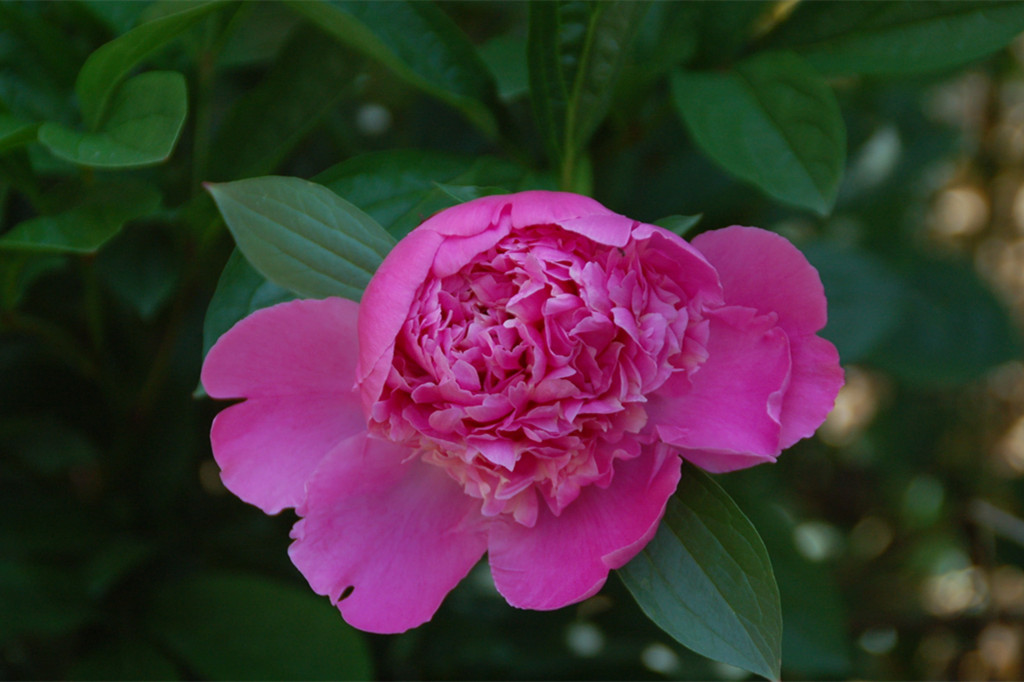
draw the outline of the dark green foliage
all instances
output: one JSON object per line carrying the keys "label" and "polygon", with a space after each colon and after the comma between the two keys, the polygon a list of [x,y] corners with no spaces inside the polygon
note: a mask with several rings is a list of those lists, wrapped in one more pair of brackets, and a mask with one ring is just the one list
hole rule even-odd
{"label": "dark green foliage", "polygon": [[713,659],[734,665],[774,680],[780,675],[782,624],[778,591],[767,552],[755,529],[727,494],[705,474],[687,464],[676,493],[669,501],[662,524],[657,534],[638,556],[620,571],[621,577],[647,615],[682,644]]}
{"label": "dark green foliage", "polygon": [[[1024,606],[996,604],[995,574],[1019,570],[1023,446],[1006,434],[1022,408],[1019,323],[1005,307],[1006,273],[992,265],[1020,239],[994,198],[981,222],[948,238],[926,227],[951,168],[958,184],[995,189],[1018,177],[1012,137],[1000,131],[1023,77],[1020,54],[1007,49],[1024,28],[1024,2],[537,2],[83,2],[0,2],[0,679],[736,679],[735,666],[765,677],[794,679],[943,678],[982,673],[968,665],[990,630]],[[826,329],[848,369],[852,398],[837,421],[769,466],[713,479],[689,467],[654,540],[592,600],[551,613],[514,611],[495,592],[482,564],[449,596],[432,622],[399,637],[365,637],[313,593],[286,560],[290,513],[271,519],[224,493],[207,442],[215,405],[196,388],[203,356],[222,334],[252,311],[301,296],[358,296],[394,242],[438,210],[481,195],[530,189],[582,191],[620,212],[687,235],[736,223],[776,229],[794,240],[820,272],[830,303]],[[929,595],[946,578],[989,581],[978,603],[947,614]],[[980,82],[990,90],[971,91],[954,126],[943,108],[951,87]],[[955,653],[943,666],[932,660],[937,641]]]}

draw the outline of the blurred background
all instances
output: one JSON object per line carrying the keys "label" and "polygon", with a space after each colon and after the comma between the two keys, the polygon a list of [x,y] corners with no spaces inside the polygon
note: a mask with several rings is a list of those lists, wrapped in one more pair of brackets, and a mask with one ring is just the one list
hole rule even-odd
{"label": "blurred background", "polygon": [[[294,8],[279,3],[226,3],[146,58],[145,68],[182,72],[187,82],[188,114],[170,157],[159,163],[103,169],[72,162],[41,142],[40,121],[80,127],[75,79],[90,53],[136,26],[177,9],[165,3],[0,3],[0,679],[376,678],[385,679],[745,679],[749,674],[690,654],[647,620],[614,575],[599,596],[550,614],[514,610],[496,594],[483,564],[448,597],[433,621],[401,636],[354,633],[325,601],[315,598],[286,557],[291,512],[270,519],[224,491],[208,443],[209,422],[220,407],[196,390],[203,354],[219,330],[205,315],[234,244],[199,183],[273,174],[318,179],[400,234],[428,212],[439,183],[514,189],[558,186],[531,113],[526,57],[528,10],[524,3],[439,3],[438,7],[475,47],[493,80],[497,135],[469,123],[464,111],[340,41]],[[777,40],[794,3],[726,3],[727,11],[654,3],[640,21],[605,118],[589,143],[583,189],[613,210],[641,220],[703,214],[696,231],[734,224],[758,225],[790,237],[820,270],[831,303],[827,336],[840,350],[848,381],[819,435],[787,451],[775,465],[717,477],[761,532],[777,572],[785,624],[783,676],[789,679],[1019,679],[1024,676],[1024,372],[1019,335],[1024,314],[1024,39],[970,64],[920,74],[830,77],[847,132],[846,164],[835,207],[827,217],[780,202],[726,173],[697,148],[671,101],[666,73],[675,68],[718,68]],[[51,236],[30,248],[16,242],[17,227],[43,216]],[[712,13],[721,33],[679,33],[694,11]],[[287,295],[258,280],[241,308],[263,306]],[[52,236],[65,229],[98,230],[103,237],[83,245]],[[119,214],[110,198],[157,196]]]}

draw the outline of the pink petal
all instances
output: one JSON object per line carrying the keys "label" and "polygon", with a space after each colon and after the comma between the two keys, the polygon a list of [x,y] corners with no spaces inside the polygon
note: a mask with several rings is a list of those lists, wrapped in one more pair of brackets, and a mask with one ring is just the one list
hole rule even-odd
{"label": "pink petal", "polygon": [[527,191],[514,194],[487,196],[444,210],[425,222],[419,229],[435,231],[448,237],[439,249],[434,264],[434,276],[442,277],[455,273],[476,255],[489,249],[512,230],[539,225],[557,225],[607,245],[622,246],[627,242],[635,221],[614,213],[594,200],[577,194],[545,191]]}
{"label": "pink petal", "polygon": [[817,272],[800,251],[784,238],[776,234],[756,228],[735,226],[703,233],[695,238],[692,243],[718,271],[724,292],[726,304],[753,308],[762,314],[778,313],[780,326],[791,336],[813,333],[824,327],[827,319],[824,290]]}
{"label": "pink petal", "polygon": [[358,339],[359,356],[357,373],[363,404],[368,410],[379,396],[393,360],[395,339],[405,320],[421,283],[426,279],[437,251],[444,238],[436,233],[417,229],[400,241],[387,256],[371,280],[363,294],[360,306],[370,313],[359,316]]}
{"label": "pink petal", "polygon": [[839,364],[838,352],[831,343],[819,337],[809,335],[791,340],[791,351],[793,367],[789,386],[784,399],[782,410],[781,447],[786,449],[802,438],[810,437],[822,423],[834,406],[836,397],[844,382],[844,373]]}
{"label": "pink petal", "polygon": [[220,338],[209,351],[202,370],[201,380],[208,394],[215,398],[239,398],[274,395],[348,392],[354,385],[355,351],[354,344],[358,304],[340,297],[320,300],[295,300],[259,310],[239,322]]}
{"label": "pink petal", "polygon": [[676,455],[661,447],[651,447],[636,459],[616,461],[613,481],[606,489],[588,485],[556,518],[543,504],[534,527],[528,528],[510,520],[500,519],[492,526],[489,545],[489,561],[497,588],[511,605],[522,608],[549,610],[580,601],[596,593],[604,584],[610,569],[619,568],[631,559],[654,535],[668,499],[675,489],[680,476],[681,462]]}
{"label": "pink petal", "polygon": [[305,495],[305,483],[323,457],[340,442],[353,434],[367,429],[356,395],[340,395],[288,396],[281,398],[254,398],[227,408],[216,416],[211,431],[211,441],[215,458],[221,469],[221,477],[225,486],[238,497],[270,514],[299,505]]}
{"label": "pink petal", "polygon": [[300,503],[304,497],[305,483],[322,458],[340,441],[367,428],[355,388],[356,303],[347,300],[335,299],[292,301],[258,311],[233,326],[211,349],[202,368],[202,383],[211,397],[248,399],[221,412],[215,419],[211,431],[212,449],[226,487],[245,501],[255,505],[271,515]]}
{"label": "pink petal", "polygon": [[682,284],[691,297],[698,297],[704,305],[711,303],[721,303],[722,299],[721,285],[717,273],[701,252],[677,235],[660,227],[647,224],[638,224],[631,235],[636,241],[649,240],[653,249],[649,248],[645,258],[648,263],[657,265],[660,271],[674,273],[676,281]]}
{"label": "pink petal", "polygon": [[564,221],[584,216],[600,214],[614,215],[611,211],[593,199],[577,194],[537,190],[505,195],[485,196],[441,211],[424,222],[418,229],[430,230],[442,235],[462,237],[474,235],[497,223],[502,213],[509,213],[513,227],[518,228],[536,225],[560,224]]}
{"label": "pink petal", "polygon": [[576,218],[603,215],[621,217],[591,198],[574,193],[543,191],[527,191],[512,195],[512,225],[517,228],[534,225],[561,224]]}
{"label": "pink petal", "polygon": [[762,455],[754,455],[731,452],[687,449],[681,452],[682,456],[690,462],[708,472],[714,474],[727,473],[775,461],[775,457],[766,457]]}
{"label": "pink petal", "polygon": [[351,625],[369,632],[398,633],[428,621],[449,591],[467,574],[486,549],[486,524],[480,513],[480,502],[467,496],[443,470],[423,462],[402,446],[360,434],[339,445],[323,462],[309,482],[306,501],[297,511],[303,518],[294,527],[289,555],[317,593],[328,596]]}
{"label": "pink petal", "polygon": [[608,246],[620,247],[624,246],[629,242],[633,229],[637,222],[623,216],[615,214],[595,214],[568,220],[562,222],[562,226],[568,230],[584,236],[595,242]]}
{"label": "pink petal", "polygon": [[[710,336],[707,344],[708,358],[689,378],[683,373],[677,374],[649,399],[648,417],[663,442],[682,448],[682,457],[689,459],[688,450],[711,450],[728,459],[752,454],[757,461],[773,461],[780,451],[779,436],[783,394],[789,380],[790,352],[787,336],[769,316],[758,316],[749,308],[726,307],[710,313]],[[714,471],[724,470],[721,465],[708,468]],[[706,460],[697,464],[708,469]],[[756,463],[748,458],[738,461]]]}
{"label": "pink petal", "polygon": [[487,251],[509,234],[510,224],[508,220],[503,220],[499,218],[495,223],[487,228],[475,234],[467,236],[449,236],[439,247],[435,256],[432,268],[432,274],[438,278],[443,278],[456,273],[471,261],[477,255]]}

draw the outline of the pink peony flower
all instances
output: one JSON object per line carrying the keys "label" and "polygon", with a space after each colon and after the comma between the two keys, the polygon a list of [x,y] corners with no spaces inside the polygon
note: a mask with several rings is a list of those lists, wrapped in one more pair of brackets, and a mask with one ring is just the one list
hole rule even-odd
{"label": "pink peony flower", "polygon": [[398,632],[425,622],[486,551],[497,590],[515,607],[552,610],[591,596],[651,539],[680,477],[682,457],[711,472],[725,472],[775,460],[782,450],[814,432],[830,411],[843,377],[834,346],[814,334],[826,323],[826,302],[817,273],[787,240],[757,228],[733,227],[701,234],[692,244],[661,228],[615,214],[589,198],[566,193],[528,192],[479,199],[437,213],[401,241],[379,267],[359,304],[341,299],[293,301],[256,312],[224,335],[208,354],[201,379],[211,397],[245,399],[218,414],[210,436],[226,487],[271,515],[292,506],[299,514],[289,555],[315,591],[331,598],[351,625],[374,632]]}

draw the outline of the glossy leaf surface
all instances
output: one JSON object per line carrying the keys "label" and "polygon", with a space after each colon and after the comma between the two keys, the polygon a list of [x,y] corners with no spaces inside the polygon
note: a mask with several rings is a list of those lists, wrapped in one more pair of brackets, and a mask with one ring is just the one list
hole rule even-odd
{"label": "glossy leaf surface", "polygon": [[221,5],[221,2],[187,3],[181,11],[144,23],[94,51],[82,67],[75,84],[75,89],[86,125],[89,129],[98,129],[107,111],[117,87],[128,74],[146,58]]}
{"label": "glossy leaf surface", "polygon": [[770,195],[787,202],[824,214],[828,213],[836,197],[845,159],[845,129],[835,97],[819,76],[799,58],[790,53],[765,53],[738,64],[729,72],[678,72],[672,79],[673,102],[694,139],[704,152],[732,174],[754,184]]}
{"label": "glossy leaf surface", "polygon": [[429,150],[391,150],[354,157],[328,169],[313,179],[363,209],[396,237],[400,237],[437,211],[459,202],[437,185],[489,187],[501,187],[511,192],[528,189],[553,189],[553,182],[549,177],[528,171],[519,166],[494,157],[473,157]]}
{"label": "glossy leaf surface", "polygon": [[765,547],[753,526],[727,494],[709,476],[686,464],[676,493],[670,500],[658,532],[638,556],[618,572],[645,613],[659,626],[683,645],[707,657],[745,669],[771,679],[779,679],[781,660],[782,623],[778,588]]}
{"label": "glossy leaf surface", "polygon": [[304,297],[342,296],[356,300],[395,241],[373,219],[323,186],[296,178],[269,176],[207,186],[243,254],[256,269],[273,282]]}
{"label": "glossy leaf surface", "polygon": [[529,81],[537,121],[550,152],[557,158],[571,157],[586,144],[607,113],[617,77],[628,54],[630,43],[647,7],[646,2],[610,2],[591,4],[576,2],[543,2],[530,5],[530,32],[528,46]]}
{"label": "glossy leaf surface", "polygon": [[97,132],[81,132],[53,122],[44,123],[39,131],[39,139],[54,155],[77,164],[99,168],[121,168],[151,165],[165,161],[171,154],[182,130],[187,112],[187,89],[184,77],[176,72],[153,71],[142,74],[124,82],[110,100],[109,114]]}
{"label": "glossy leaf surface", "polygon": [[150,186],[140,183],[122,183],[102,183],[83,192],[77,205],[59,213],[41,216],[22,222],[0,237],[0,251],[11,250],[63,253],[93,253],[120,231],[126,222],[152,213],[160,205],[160,193]]}
{"label": "glossy leaf surface", "polygon": [[780,27],[770,45],[798,51],[818,70],[826,74],[900,75],[928,72],[970,63],[1009,44],[1024,28],[1024,3],[983,1],[862,2],[802,3],[795,9],[793,16]]}

